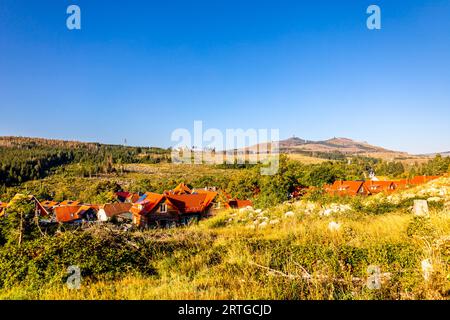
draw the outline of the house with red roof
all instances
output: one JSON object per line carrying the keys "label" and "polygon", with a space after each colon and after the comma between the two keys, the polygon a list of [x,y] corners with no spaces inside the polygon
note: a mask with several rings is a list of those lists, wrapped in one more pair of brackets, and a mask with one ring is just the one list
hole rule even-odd
{"label": "house with red roof", "polygon": [[419,185],[427,183],[431,181],[439,178],[439,176],[416,176],[409,181],[411,185]]}
{"label": "house with red roof", "polygon": [[99,221],[106,222],[112,220],[113,218],[124,221],[127,220],[132,221],[132,215],[131,211],[132,205],[131,203],[110,203],[112,204],[107,204],[100,206],[97,215]]}
{"label": "house with red roof", "polygon": [[167,213],[167,209],[163,202],[165,201],[164,195],[148,192],[147,192],[135,203],[132,204],[130,211],[132,214],[134,224],[143,227],[149,225],[151,216],[162,214],[163,215]]}
{"label": "house with red roof", "polygon": [[341,181],[339,180],[334,182],[334,183],[329,190],[329,194],[345,196],[345,195],[349,196],[364,195],[369,195],[371,194],[364,181]]}
{"label": "house with red roof", "polygon": [[369,180],[371,181],[365,181],[364,183],[365,187],[369,190],[370,194],[377,194],[383,192],[387,193],[395,191],[397,187],[395,183],[392,181],[375,181]]}
{"label": "house with red roof", "polygon": [[58,206],[53,209],[54,213],[57,223],[80,223],[90,221],[97,221],[97,216],[98,206],[92,205],[68,205],[64,206]]}
{"label": "house with red roof", "polygon": [[202,189],[196,190],[192,190],[182,183],[173,190],[166,191],[162,194],[150,193],[146,193],[132,206],[130,210],[133,215],[133,223],[143,227],[151,225],[162,226],[177,224],[187,224],[193,219],[199,219],[210,214],[214,200],[217,195],[217,192]]}

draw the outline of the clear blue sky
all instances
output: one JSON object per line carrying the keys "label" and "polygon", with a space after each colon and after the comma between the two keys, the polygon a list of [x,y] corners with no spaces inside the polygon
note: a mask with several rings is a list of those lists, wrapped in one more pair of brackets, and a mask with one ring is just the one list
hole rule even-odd
{"label": "clear blue sky", "polygon": [[[313,140],[334,137],[347,137],[394,149],[416,153],[450,151],[450,0],[330,1],[262,1],[229,0],[139,1],[62,0],[56,1],[0,0],[0,135],[16,135],[120,143],[126,138],[129,144],[169,146],[171,132],[177,128],[192,129],[194,120],[203,120],[205,128],[279,128],[282,139],[293,135]],[[382,8],[382,31],[369,31],[366,27],[366,7],[375,3]],[[71,4],[80,5],[82,15],[82,31],[69,31],[66,27],[66,7]]]}

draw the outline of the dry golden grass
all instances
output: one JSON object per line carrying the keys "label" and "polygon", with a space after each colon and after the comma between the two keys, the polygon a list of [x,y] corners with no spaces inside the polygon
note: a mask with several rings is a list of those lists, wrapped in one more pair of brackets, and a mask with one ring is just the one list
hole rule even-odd
{"label": "dry golden grass", "polygon": [[[236,299],[450,299],[450,212],[447,206],[431,208],[429,218],[416,218],[407,207],[382,214],[368,214],[350,211],[324,216],[320,215],[321,206],[308,213],[306,202],[283,204],[262,212],[233,210],[221,212],[210,219],[202,221],[197,225],[171,230],[159,230],[138,232],[139,237],[177,245],[174,250],[163,251],[148,260],[156,270],[155,274],[146,276],[136,273],[123,274],[112,280],[83,280],[80,290],[69,290],[63,283],[30,287],[22,286],[0,289],[0,299]],[[368,266],[379,266],[381,289],[371,289],[367,287]],[[440,179],[420,188],[404,191],[404,194],[448,185],[448,179]],[[421,263],[428,259],[432,267],[429,280],[425,279]],[[330,230],[330,223],[338,224],[339,228]]]}

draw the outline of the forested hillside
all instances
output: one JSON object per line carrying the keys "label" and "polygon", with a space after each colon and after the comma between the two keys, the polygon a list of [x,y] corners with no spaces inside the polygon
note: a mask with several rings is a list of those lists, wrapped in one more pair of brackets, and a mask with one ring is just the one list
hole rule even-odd
{"label": "forested hillside", "polygon": [[88,175],[103,172],[108,173],[115,170],[115,164],[130,163],[156,163],[162,161],[168,161],[169,158],[168,151],[160,148],[151,148],[131,147],[115,145],[105,145],[97,143],[90,143],[32,138],[10,137],[0,137],[0,185],[8,186],[21,183],[25,181],[38,179],[47,176],[54,168],[71,163],[82,163],[82,175]]}

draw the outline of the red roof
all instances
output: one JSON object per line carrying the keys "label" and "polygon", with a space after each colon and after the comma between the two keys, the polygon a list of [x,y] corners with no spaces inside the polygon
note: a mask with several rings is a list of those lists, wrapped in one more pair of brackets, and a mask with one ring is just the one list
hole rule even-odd
{"label": "red roof", "polygon": [[206,191],[201,191],[203,192],[192,194],[180,194],[182,195],[168,194],[166,195],[166,199],[181,213],[200,213],[204,211],[211,203],[213,201],[217,194],[216,192]]}
{"label": "red roof", "polygon": [[110,218],[124,213],[130,212],[131,206],[132,208],[132,204],[128,203],[115,203],[111,204],[106,204],[100,207],[105,212],[106,216]]}
{"label": "red roof", "polygon": [[41,205],[46,208],[50,208],[55,206],[59,204],[59,203],[55,201],[51,201],[47,200],[47,201],[40,202]]}
{"label": "red roof", "polygon": [[56,218],[57,222],[68,222],[80,219],[77,212],[80,210],[81,206],[60,206],[55,208],[54,211]]}
{"label": "red roof", "polygon": [[179,185],[172,190],[163,192],[166,194],[173,194],[178,195],[187,194],[191,194],[192,192],[192,190],[183,183],[180,183]]}
{"label": "red roof", "polygon": [[133,204],[130,211],[135,214],[145,215],[149,213],[156,208],[159,203],[164,199],[164,195],[153,193],[147,192],[144,200]]}
{"label": "red roof", "polygon": [[439,176],[416,176],[410,180],[410,184],[414,185],[418,185],[423,184],[428,182],[439,178]]}
{"label": "red roof", "polygon": [[84,214],[85,213],[91,209],[96,211],[98,210],[98,206],[92,205],[73,205],[71,206],[59,206],[54,208],[54,212],[56,217],[57,222],[69,222],[74,221],[80,219],[82,219]]}
{"label": "red roof", "polygon": [[392,181],[366,181],[364,184],[366,188],[371,192],[369,193],[375,193],[388,192],[392,191],[396,189],[396,184]]}
{"label": "red roof", "polygon": [[364,194],[368,194],[370,193],[366,186],[364,185],[364,181],[335,181],[331,188],[330,193],[341,195],[351,195]]}
{"label": "red roof", "polygon": [[253,206],[253,204],[251,200],[245,200],[233,199],[228,202],[229,207],[234,208],[241,209],[239,208],[244,208],[248,206]]}

